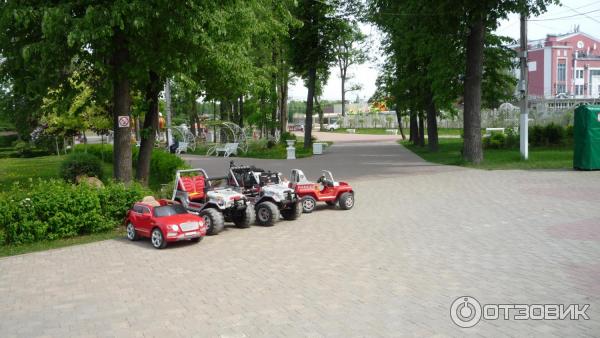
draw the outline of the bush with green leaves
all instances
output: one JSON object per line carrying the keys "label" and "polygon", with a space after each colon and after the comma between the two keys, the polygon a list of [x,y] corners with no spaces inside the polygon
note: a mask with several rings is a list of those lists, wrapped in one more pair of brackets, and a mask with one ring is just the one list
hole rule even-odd
{"label": "bush with green leaves", "polygon": [[[176,155],[160,149],[153,149],[151,158],[149,184],[151,188],[156,189],[160,188],[160,185],[168,183],[174,179],[176,170],[187,168],[186,162]],[[106,163],[113,163],[113,150],[112,145],[105,145],[95,144],[93,145],[80,145],[76,147],[76,152],[85,152],[93,154],[99,158],[103,158]],[[136,166],[139,155],[139,148],[134,146],[132,150],[133,166]]]}
{"label": "bush with green leaves", "polygon": [[536,147],[559,146],[564,145],[572,141],[572,128],[566,127],[566,128],[554,123],[551,123],[545,126],[534,126],[529,129],[529,141],[530,145]]}
{"label": "bush with green leaves", "polygon": [[489,136],[483,138],[483,145],[485,149],[501,149],[505,148],[506,144],[506,135],[503,133],[493,133]]}
{"label": "bush with green leaves", "polygon": [[60,176],[65,180],[69,182],[75,182],[77,177],[82,175],[86,176],[95,177],[102,179],[103,177],[103,172],[101,160],[91,153],[75,152],[67,156],[61,164],[60,171]]}
{"label": "bush with green leaves", "polygon": [[24,184],[15,184],[6,192],[0,193],[0,244],[21,244],[44,240],[51,240],[107,231],[116,227],[121,223],[127,211],[134,202],[151,193],[137,184],[126,186],[122,184],[109,184],[105,187],[98,188],[85,184],[76,185],[59,180],[37,180]]}
{"label": "bush with green leaves", "polygon": [[283,134],[282,132],[280,139],[280,143],[284,144],[288,143],[285,141],[290,140],[297,140],[296,135],[295,135],[292,133],[288,132],[284,132]]}

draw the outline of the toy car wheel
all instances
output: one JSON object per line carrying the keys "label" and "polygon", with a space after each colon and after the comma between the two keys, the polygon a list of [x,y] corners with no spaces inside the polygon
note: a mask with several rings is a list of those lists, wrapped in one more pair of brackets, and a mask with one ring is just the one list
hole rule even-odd
{"label": "toy car wheel", "polygon": [[162,249],[166,247],[167,243],[160,229],[158,228],[154,228],[152,232],[151,239],[152,245],[157,249]]}
{"label": "toy car wheel", "polygon": [[279,210],[275,204],[269,201],[260,203],[256,207],[256,220],[258,224],[265,226],[272,226],[279,220],[280,216]]}
{"label": "toy car wheel", "polygon": [[354,197],[353,193],[347,192],[343,193],[342,193],[339,199],[339,205],[341,209],[348,210],[352,208],[354,204]]}
{"label": "toy car wheel", "polygon": [[203,210],[198,214],[203,218],[207,228],[207,235],[215,235],[222,231],[224,227],[224,219],[222,214],[218,211],[214,209],[211,208]]}
{"label": "toy car wheel", "polygon": [[303,211],[301,202],[297,202],[289,209],[282,210],[281,213],[282,217],[286,220],[294,220],[300,217]]}
{"label": "toy car wheel", "polygon": [[131,241],[135,241],[139,239],[139,236],[135,229],[134,225],[130,222],[126,225],[127,239]]}
{"label": "toy car wheel", "polygon": [[304,213],[310,213],[315,209],[316,205],[316,200],[311,196],[306,196],[302,198],[302,205]]}
{"label": "toy car wheel", "polygon": [[248,205],[245,210],[237,212],[233,217],[233,221],[236,226],[240,228],[246,228],[250,227],[251,224],[255,222],[255,212],[252,206]]}
{"label": "toy car wheel", "polygon": [[334,128],[330,128],[329,130],[330,132],[334,131]]}

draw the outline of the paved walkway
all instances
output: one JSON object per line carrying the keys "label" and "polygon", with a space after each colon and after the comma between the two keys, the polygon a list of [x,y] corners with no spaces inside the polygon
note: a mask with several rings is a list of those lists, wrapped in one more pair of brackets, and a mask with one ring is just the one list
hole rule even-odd
{"label": "paved walkway", "polygon": [[[146,241],[131,243],[120,239],[14,257],[0,259],[0,337],[82,337],[86,336],[149,337],[176,337],[421,336],[523,336],[558,337],[600,336],[600,172],[544,171],[488,171],[429,165],[397,145],[350,144],[334,146],[328,154],[310,160],[257,162],[277,168],[303,167],[313,178],[321,165],[332,168],[338,177],[349,178],[357,191],[355,208],[350,211],[322,208],[293,222],[282,222],[271,228],[229,229],[196,245],[182,243],[158,252]],[[481,304],[544,303],[590,304],[588,321],[547,321],[483,320],[471,329],[461,329],[450,320],[451,301],[464,295],[475,297]],[[202,158],[187,158],[192,162],[216,168],[224,164]]]}

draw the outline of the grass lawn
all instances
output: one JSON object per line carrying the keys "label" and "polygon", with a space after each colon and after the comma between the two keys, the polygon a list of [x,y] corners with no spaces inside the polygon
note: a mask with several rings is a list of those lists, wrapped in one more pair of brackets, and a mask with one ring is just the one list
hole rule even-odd
{"label": "grass lawn", "polygon": [[400,143],[427,161],[447,165],[453,165],[484,169],[572,169],[573,165],[573,151],[572,146],[557,148],[529,148],[529,160],[521,160],[519,149],[490,149],[484,150],[484,161],[479,165],[475,165],[464,162],[461,158],[462,139],[457,139],[441,138],[438,153],[430,153],[427,149],[412,145],[407,140]]}
{"label": "grass lawn", "polygon": [[[355,128],[357,134],[385,135],[390,135],[385,130],[389,128]],[[460,136],[462,129],[458,128],[438,128],[438,135],[453,135]],[[347,133],[347,128],[341,128],[334,131],[334,132],[339,133]],[[409,133],[409,129],[404,129],[404,134],[408,137]],[[424,131],[427,132],[427,130]],[[400,133],[397,134],[400,135]]]}
{"label": "grass lawn", "polygon": [[29,244],[0,246],[0,257],[16,255],[33,252],[59,248],[75,245],[83,244],[125,236],[125,232],[123,228],[118,228],[109,232],[103,233],[80,236],[69,238],[50,241],[42,241]]}
{"label": "grass lawn", "polygon": [[[55,178],[59,178],[59,171],[60,165],[65,156],[54,156],[49,156],[30,158],[6,158],[0,159],[0,191],[8,190],[10,186],[13,182],[39,178],[46,179]],[[112,177],[112,164],[103,163],[105,177]]]}
{"label": "grass lawn", "polygon": [[[238,150],[238,155],[235,157],[246,158],[271,159],[287,159],[287,151],[286,149],[287,145],[282,144],[278,144],[271,148],[258,149],[253,148],[251,144],[248,151],[244,153]],[[298,143],[298,141],[295,145],[296,149],[296,158],[301,158],[308,157],[312,156],[312,149],[304,149],[304,143]],[[202,155],[206,155],[208,148],[213,145],[197,145],[196,149],[192,152],[188,152],[191,154]]]}

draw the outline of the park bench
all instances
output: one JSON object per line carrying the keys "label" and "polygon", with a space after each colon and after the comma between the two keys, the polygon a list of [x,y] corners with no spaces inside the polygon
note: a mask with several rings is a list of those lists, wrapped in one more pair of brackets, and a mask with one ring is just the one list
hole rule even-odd
{"label": "park bench", "polygon": [[398,130],[396,129],[386,129],[385,131],[387,134],[396,135],[398,134]]}
{"label": "park bench", "polygon": [[485,136],[490,136],[495,132],[499,132],[503,134],[505,133],[505,128],[486,128],[486,132]]}
{"label": "park bench", "polygon": [[217,156],[222,152],[224,157],[228,157],[232,155],[237,155],[237,149],[239,144],[237,143],[226,143],[226,144],[218,146],[216,146],[214,150]]}
{"label": "park bench", "polygon": [[354,129],[346,129],[347,134],[348,133],[352,133],[353,134],[357,131]]}
{"label": "park bench", "polygon": [[182,152],[186,153],[188,148],[188,143],[186,142],[179,142],[178,146],[176,150],[176,154],[181,154]]}

